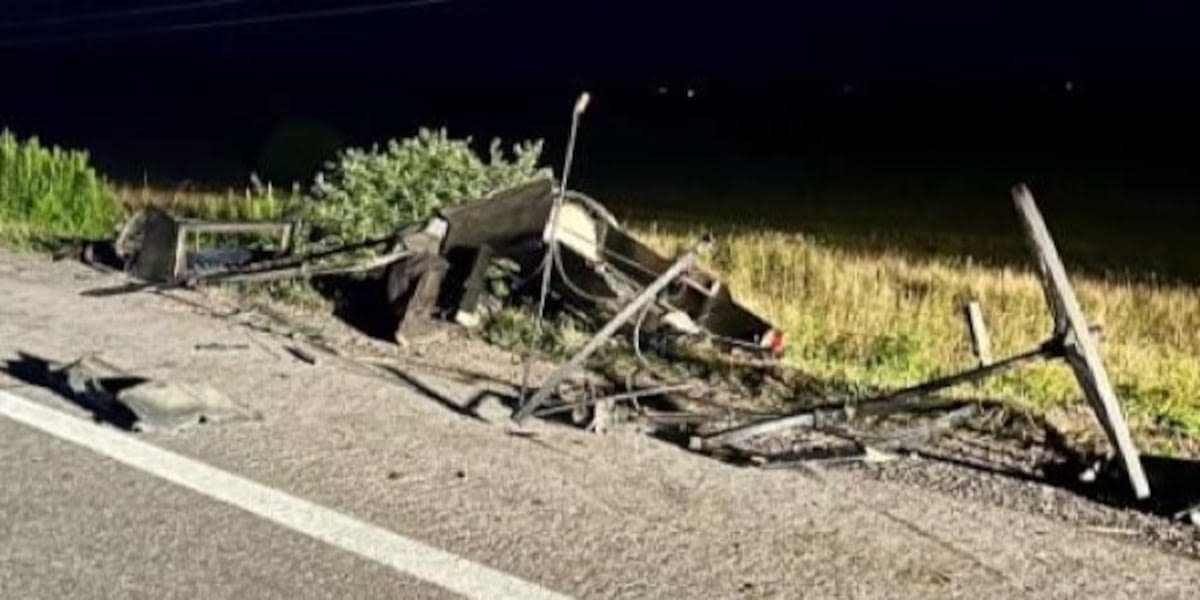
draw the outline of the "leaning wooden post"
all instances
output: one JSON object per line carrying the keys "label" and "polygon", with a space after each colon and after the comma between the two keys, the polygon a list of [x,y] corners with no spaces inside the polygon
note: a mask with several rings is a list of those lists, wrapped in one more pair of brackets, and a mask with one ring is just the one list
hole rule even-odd
{"label": "leaning wooden post", "polygon": [[1022,183],[1012,188],[1012,197],[1021,221],[1030,248],[1033,253],[1050,310],[1054,318],[1056,336],[1061,336],[1065,357],[1086,397],[1106,432],[1108,439],[1119,455],[1136,497],[1142,499],[1149,497],[1151,491],[1137,450],[1094,339],[1051,236],[1028,188]]}

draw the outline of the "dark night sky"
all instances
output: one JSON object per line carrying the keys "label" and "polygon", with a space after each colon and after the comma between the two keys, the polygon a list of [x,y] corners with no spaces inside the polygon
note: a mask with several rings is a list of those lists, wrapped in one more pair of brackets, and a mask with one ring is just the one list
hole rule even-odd
{"label": "dark night sky", "polygon": [[905,188],[897,173],[918,173],[921,186],[942,175],[984,190],[1039,173],[1167,186],[1186,185],[1200,123],[1191,96],[1200,89],[1200,44],[1193,30],[1196,18],[1186,1],[1129,3],[952,1],[727,2],[536,1],[457,0],[361,15],[235,26],[230,22],[380,3],[387,0],[30,0],[7,2],[0,14],[0,124],[64,144],[90,148],[101,166],[118,178],[238,184],[254,169],[277,178],[306,177],[335,144],[362,144],[411,133],[418,125],[447,125],[458,135],[546,138],[557,157],[565,131],[566,114],[579,89],[590,89],[596,98],[585,131],[580,180],[636,197],[647,178],[672,181],[708,173],[715,186],[772,179],[785,187],[800,179],[879,177],[892,190]]}
{"label": "dark night sky", "polygon": [[[152,1],[10,0],[0,15],[0,60],[7,66],[64,60],[71,64],[134,66],[151,78],[190,65],[216,65],[237,70],[260,69],[288,74],[356,67],[363,78],[382,70],[399,77],[475,80],[517,76],[634,82],[664,77],[740,83],[779,82],[821,84],[850,82],[864,92],[943,93],[977,88],[990,93],[1007,87],[1028,94],[1050,90],[1038,84],[1076,79],[1094,94],[1157,94],[1191,90],[1200,53],[1193,31],[1195,17],[1187,2],[1147,2],[1108,6],[1092,2],[888,2],[859,0],[811,3],[773,2],[651,2],[605,1],[511,2],[459,0],[367,14],[240,26],[184,27],[282,14],[387,3],[383,0],[158,0]],[[168,11],[189,4],[193,10]]]}

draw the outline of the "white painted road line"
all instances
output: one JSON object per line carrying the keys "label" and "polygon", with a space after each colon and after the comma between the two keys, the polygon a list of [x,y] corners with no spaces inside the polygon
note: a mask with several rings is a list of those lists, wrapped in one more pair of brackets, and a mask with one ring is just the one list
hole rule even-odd
{"label": "white painted road line", "polygon": [[292,530],[469,598],[556,599],[566,597],[526,581],[283,492],[144,442],[124,433],[91,423],[79,418],[0,390],[0,415],[209,497],[239,508]]}

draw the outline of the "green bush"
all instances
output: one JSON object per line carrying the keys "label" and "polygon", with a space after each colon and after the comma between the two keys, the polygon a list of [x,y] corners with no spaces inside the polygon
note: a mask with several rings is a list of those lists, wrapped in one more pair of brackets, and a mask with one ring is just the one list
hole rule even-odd
{"label": "green bush", "polygon": [[513,148],[511,160],[502,152],[500,140],[493,140],[486,162],[471,149],[471,139],[451,139],[445,130],[421,129],[416,136],[388,142],[384,148],[346,149],[317,176],[312,192],[315,203],[308,220],[320,239],[329,242],[350,242],[386,236],[404,225],[426,219],[441,208],[487,196],[506,187],[549,175],[549,171],[537,167],[543,146],[541,141],[517,143]]}
{"label": "green bush", "polygon": [[60,237],[85,238],[110,236],[120,215],[114,195],[108,184],[91,166],[86,152],[42,146],[35,137],[21,142],[7,129],[0,132],[0,223],[7,231],[21,231],[34,238]]}

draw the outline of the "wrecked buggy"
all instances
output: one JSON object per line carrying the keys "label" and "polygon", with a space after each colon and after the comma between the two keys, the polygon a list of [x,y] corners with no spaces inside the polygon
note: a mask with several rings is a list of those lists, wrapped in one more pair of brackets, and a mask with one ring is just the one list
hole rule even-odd
{"label": "wrecked buggy", "polygon": [[[498,269],[506,274],[514,295],[529,294],[540,268],[552,267],[552,293],[563,307],[593,320],[614,314],[673,264],[625,231],[607,209],[586,195],[572,191],[565,192],[554,232],[551,217],[557,191],[551,180],[539,180],[499,192],[491,197],[442,211],[437,216],[400,234],[399,244],[414,253],[387,268],[388,300],[399,322],[399,336],[425,318],[448,318],[470,328],[500,305],[488,284]],[[661,326],[686,334],[703,334],[718,344],[757,353],[776,354],[782,351],[783,335],[771,325],[736,302],[723,282],[698,269],[691,269],[668,287],[645,315],[649,331]],[[546,247],[551,238],[558,243],[547,261]]]}

